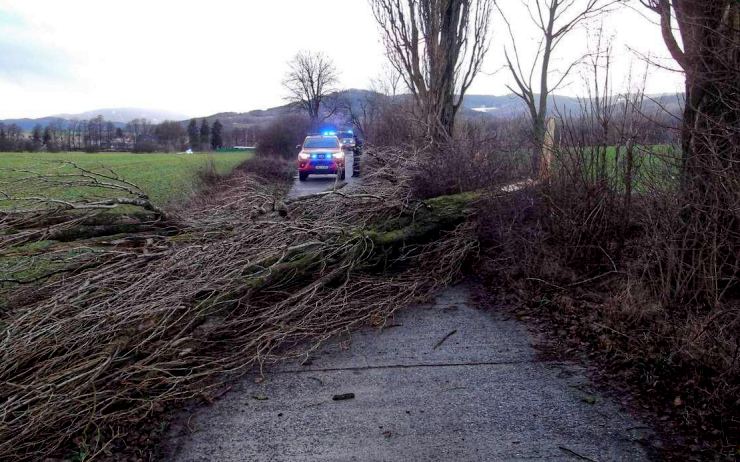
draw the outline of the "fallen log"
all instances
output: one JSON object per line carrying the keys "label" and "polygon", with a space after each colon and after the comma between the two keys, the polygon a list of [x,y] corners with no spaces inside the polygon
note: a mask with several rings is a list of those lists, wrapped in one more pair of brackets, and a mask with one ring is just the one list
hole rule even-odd
{"label": "fallen log", "polygon": [[404,215],[393,221],[386,223],[378,231],[368,231],[367,236],[378,246],[400,245],[410,243],[418,243],[442,231],[449,230],[472,216],[475,212],[474,204],[480,197],[480,193],[471,192],[439,197],[420,202],[419,207],[415,209],[412,215]]}

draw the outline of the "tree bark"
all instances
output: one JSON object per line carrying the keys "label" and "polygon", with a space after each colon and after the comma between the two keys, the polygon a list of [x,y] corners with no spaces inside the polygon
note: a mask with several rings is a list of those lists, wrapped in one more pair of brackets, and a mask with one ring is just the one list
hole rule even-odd
{"label": "tree bark", "polygon": [[[654,0],[649,6],[660,14],[662,35],[670,53],[685,72],[686,97],[681,135],[682,160],[680,193],[682,206],[679,218],[682,226],[682,267],[691,269],[688,276],[682,268],[677,270],[680,288],[675,295],[680,299],[685,294],[700,294],[705,301],[717,304],[727,289],[737,285],[740,248],[740,147],[740,4],[735,0]],[[681,37],[682,49],[673,34],[673,11]]]}

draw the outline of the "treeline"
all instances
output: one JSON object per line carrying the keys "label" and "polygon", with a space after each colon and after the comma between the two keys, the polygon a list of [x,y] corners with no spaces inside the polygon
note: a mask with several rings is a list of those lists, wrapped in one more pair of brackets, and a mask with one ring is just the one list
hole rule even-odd
{"label": "treeline", "polygon": [[210,125],[206,119],[199,121],[193,119],[185,126],[182,122],[166,121],[156,124],[146,119],[135,119],[123,126],[105,120],[102,115],[90,120],[61,120],[53,121],[45,127],[37,124],[28,134],[15,124],[6,125],[0,122],[0,152],[41,152],[77,151],[96,152],[106,151],[145,152],[177,152],[189,149],[196,151],[216,150],[225,146],[247,145],[254,141],[254,133],[246,128],[226,131],[220,121],[216,120]]}

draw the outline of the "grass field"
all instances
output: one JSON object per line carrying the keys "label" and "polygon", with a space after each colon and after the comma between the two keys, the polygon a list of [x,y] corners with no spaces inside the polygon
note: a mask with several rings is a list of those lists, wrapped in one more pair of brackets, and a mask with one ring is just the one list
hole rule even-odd
{"label": "grass field", "polygon": [[[74,170],[63,162],[69,161],[89,170],[108,173],[112,171],[119,176],[135,184],[148,194],[154,203],[161,205],[187,197],[199,188],[198,174],[206,169],[212,161],[217,173],[221,175],[228,173],[254,154],[250,152],[239,152],[204,154],[172,154],[96,153],[0,153],[0,191],[15,196],[41,194],[37,186],[32,186],[22,180],[30,175],[21,169],[46,174],[70,172]],[[66,187],[44,192],[45,194],[64,199],[70,199],[91,193],[83,188]]]}
{"label": "grass field", "polygon": [[[680,169],[680,153],[675,147],[667,145],[656,145],[652,146],[635,146],[632,171],[632,183],[633,191],[640,193],[647,192],[657,189],[670,189],[676,187]],[[578,147],[572,148],[565,148],[557,152],[552,169],[559,169],[558,163],[564,165],[571,174],[580,168],[584,179],[595,181],[605,163],[605,172],[615,187],[623,187],[626,157],[624,148],[620,149],[619,157],[614,145],[606,148],[605,159],[600,158],[601,152],[597,154],[589,148]]]}

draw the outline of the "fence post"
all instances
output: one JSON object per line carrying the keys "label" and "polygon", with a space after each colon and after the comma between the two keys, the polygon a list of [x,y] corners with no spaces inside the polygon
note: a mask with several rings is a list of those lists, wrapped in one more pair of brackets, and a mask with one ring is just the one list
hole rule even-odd
{"label": "fence post", "polygon": [[542,150],[542,155],[540,161],[539,176],[541,180],[548,180],[551,173],[551,166],[553,157],[555,140],[555,117],[549,117],[546,121],[545,126],[546,127]]}

